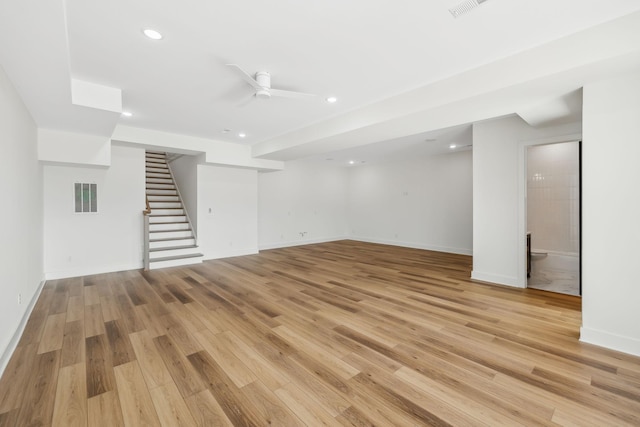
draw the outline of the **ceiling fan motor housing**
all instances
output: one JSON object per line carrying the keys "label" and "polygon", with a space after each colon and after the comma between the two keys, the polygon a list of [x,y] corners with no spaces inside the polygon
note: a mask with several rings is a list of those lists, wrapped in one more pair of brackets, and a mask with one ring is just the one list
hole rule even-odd
{"label": "ceiling fan motor housing", "polygon": [[271,95],[269,90],[271,86],[271,80],[270,73],[265,71],[261,71],[256,73],[255,79],[258,84],[261,88],[256,90],[255,96],[258,98],[270,98]]}

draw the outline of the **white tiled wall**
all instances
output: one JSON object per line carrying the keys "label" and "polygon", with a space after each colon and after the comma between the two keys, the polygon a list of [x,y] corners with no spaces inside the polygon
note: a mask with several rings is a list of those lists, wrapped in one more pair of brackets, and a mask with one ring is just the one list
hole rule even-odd
{"label": "white tiled wall", "polygon": [[533,146],[528,148],[527,157],[527,218],[528,230],[532,235],[532,250],[543,252],[557,252],[577,255],[579,251],[579,165],[578,142],[567,142],[554,144]]}

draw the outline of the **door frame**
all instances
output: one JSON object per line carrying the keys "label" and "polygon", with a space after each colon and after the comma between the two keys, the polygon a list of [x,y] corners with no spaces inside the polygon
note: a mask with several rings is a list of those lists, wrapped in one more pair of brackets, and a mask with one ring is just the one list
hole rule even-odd
{"label": "door frame", "polygon": [[527,149],[532,146],[568,142],[578,142],[579,152],[579,195],[580,199],[579,220],[579,237],[580,241],[579,250],[580,269],[579,273],[580,293],[582,296],[582,211],[581,207],[582,203],[582,169],[581,160],[582,134],[568,134],[566,135],[547,138],[530,140],[519,140],[518,183],[518,237],[519,241],[518,272],[518,285],[523,288],[527,288],[527,274],[526,270],[527,248],[526,242],[527,222]]}

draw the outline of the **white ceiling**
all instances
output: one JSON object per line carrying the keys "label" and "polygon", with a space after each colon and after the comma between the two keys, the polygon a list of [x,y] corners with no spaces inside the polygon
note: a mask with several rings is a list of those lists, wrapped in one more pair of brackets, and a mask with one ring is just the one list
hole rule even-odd
{"label": "white ceiling", "polygon": [[[640,10],[638,0],[490,0],[456,20],[447,10],[460,0],[365,0],[306,2],[287,0],[254,0],[232,1],[190,0],[178,2],[170,0],[0,0],[0,62],[20,93],[39,127],[110,136],[118,124],[243,144],[254,144],[254,154],[285,160],[385,141],[410,146],[435,130],[436,122],[424,127],[396,124],[372,139],[369,132],[355,132],[396,118],[394,112],[408,117],[426,107],[460,100],[434,96],[430,90],[449,79],[496,63]],[[122,89],[123,109],[135,115],[128,119],[112,112],[76,106],[70,103],[70,78]],[[276,98],[256,100],[243,107],[236,106],[253,92],[225,63],[235,63],[252,73],[263,69],[272,73],[272,87],[319,94],[317,98],[306,100]],[[516,106],[523,107],[523,116],[536,114],[535,107],[550,104],[580,87],[573,83],[556,87],[525,105],[521,100],[508,111],[496,109],[499,114],[516,112]],[[165,39],[155,42],[142,36],[143,27],[151,27],[163,33]],[[319,142],[310,149],[292,149],[298,139],[300,143]],[[330,94],[340,99],[333,105],[323,101]],[[418,95],[425,97],[420,109],[414,106]],[[437,122],[441,128],[462,124],[458,123]],[[237,137],[240,130],[248,135],[244,140]],[[564,103],[575,108],[579,108],[579,102]],[[224,134],[225,127],[234,131]]]}

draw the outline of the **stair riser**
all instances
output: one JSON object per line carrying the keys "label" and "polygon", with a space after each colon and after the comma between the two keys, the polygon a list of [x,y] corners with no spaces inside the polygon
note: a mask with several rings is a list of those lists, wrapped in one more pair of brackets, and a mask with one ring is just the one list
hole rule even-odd
{"label": "stair riser", "polygon": [[174,190],[175,188],[176,187],[172,184],[167,184],[151,183],[147,183],[146,186],[147,189],[161,189]]}
{"label": "stair riser", "polygon": [[157,173],[150,172],[146,173],[146,179],[153,178],[158,178],[167,179],[171,179],[171,175],[167,173]]}
{"label": "stair riser", "polygon": [[146,181],[147,184],[151,183],[162,184],[172,184],[174,183],[172,179],[170,178],[147,178]]}
{"label": "stair riser", "polygon": [[150,216],[149,219],[150,224],[170,222],[175,223],[183,222],[187,221],[186,216],[184,215],[180,216],[176,215],[178,216],[158,217]]}
{"label": "stair riser", "polygon": [[161,169],[168,172],[167,165],[166,163],[151,163],[147,162],[143,165],[148,169],[148,168],[157,169]]}
{"label": "stair riser", "polygon": [[147,166],[145,169],[146,173],[168,173],[168,169],[164,168],[152,167]]}
{"label": "stair riser", "polygon": [[173,256],[192,255],[199,254],[200,252],[199,248],[194,248],[177,249],[169,250],[171,249],[154,252],[150,252],[150,260],[153,260],[157,258]]}
{"label": "stair riser", "polygon": [[195,245],[195,239],[191,237],[192,238],[186,238],[184,239],[167,241],[151,242],[149,243],[150,249],[159,248],[167,248],[171,247],[180,246]]}
{"label": "stair riser", "polygon": [[193,236],[191,230],[186,230],[184,231],[177,231],[155,232],[149,234],[152,239],[159,239],[182,238],[192,238]]}
{"label": "stair riser", "polygon": [[175,190],[171,190],[151,189],[147,189],[146,192],[147,195],[177,195],[177,191]]}
{"label": "stair riser", "polygon": [[152,216],[157,215],[163,215],[180,216],[184,216],[185,214],[183,209],[153,209],[152,207],[151,214]]}
{"label": "stair riser", "polygon": [[152,160],[146,159],[145,165],[151,167],[166,167],[167,164],[165,160],[158,159],[154,159]]}
{"label": "stair riser", "polygon": [[150,203],[151,202],[180,202],[180,200],[178,196],[155,196],[151,195],[153,196],[147,196]]}
{"label": "stair riser", "polygon": [[149,226],[149,230],[152,231],[158,231],[162,230],[166,231],[187,230],[191,229],[190,228],[188,223],[163,224],[156,224],[150,223]]}
{"label": "stair riser", "polygon": [[163,202],[149,201],[150,206],[152,210],[159,209],[181,209],[183,208],[182,203],[178,202]]}
{"label": "stair riser", "polygon": [[181,259],[166,261],[154,262],[150,262],[149,269],[152,270],[163,268],[173,267],[186,265],[197,264],[202,263],[202,257],[195,258],[189,258]]}

